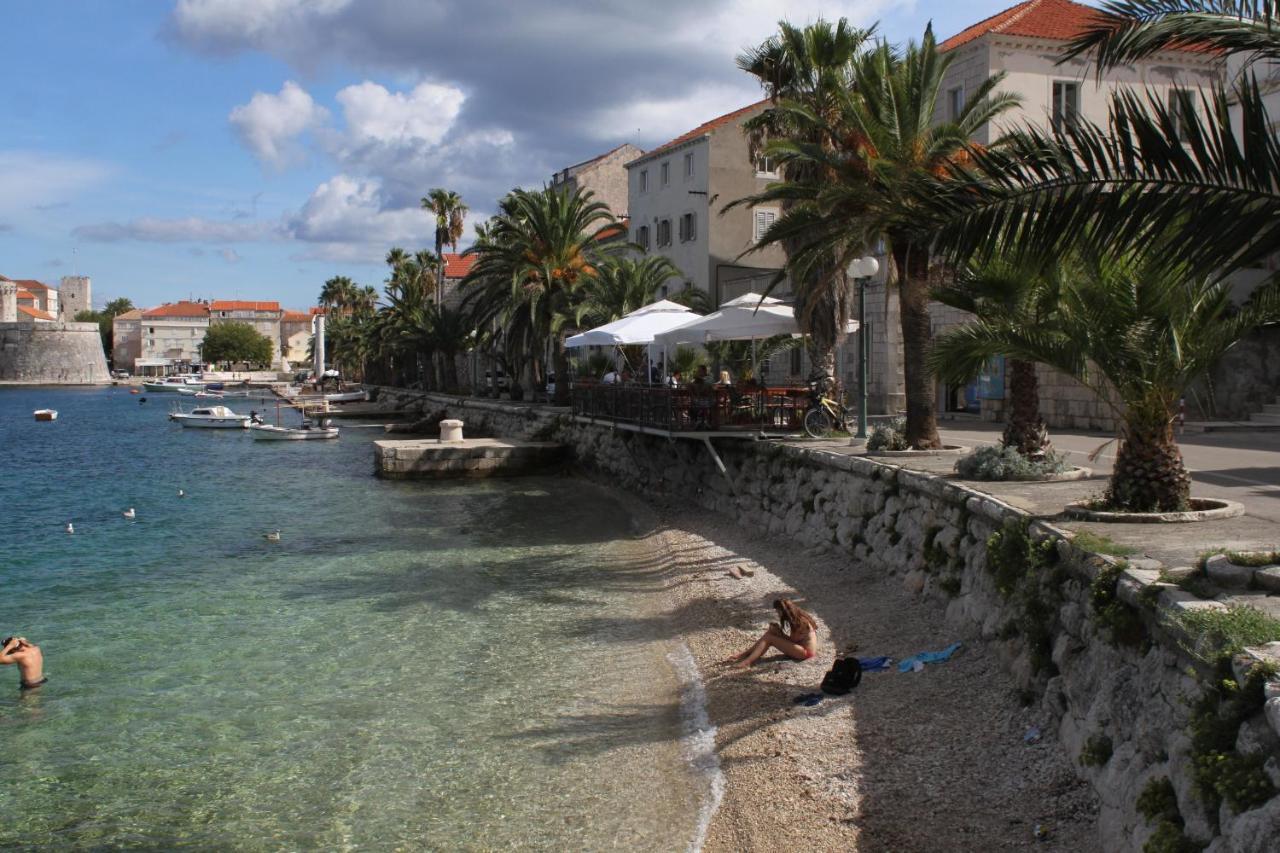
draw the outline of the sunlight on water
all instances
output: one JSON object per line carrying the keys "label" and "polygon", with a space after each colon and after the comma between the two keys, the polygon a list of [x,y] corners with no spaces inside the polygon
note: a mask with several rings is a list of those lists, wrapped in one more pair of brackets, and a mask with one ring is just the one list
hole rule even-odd
{"label": "sunlight on water", "polygon": [[[184,430],[166,421],[161,394],[142,405],[122,390],[0,390],[1,495],[7,520],[0,542],[0,633],[22,633],[43,646],[50,684],[20,696],[15,672],[0,669],[0,846],[188,846],[249,848],[682,849],[692,835],[706,784],[682,759],[679,685],[666,657],[675,644],[660,610],[661,575],[631,535],[631,518],[608,494],[575,480],[545,478],[444,485],[381,482],[371,477],[373,430],[345,429],[338,443],[267,443],[233,432]],[[58,422],[34,423],[29,412],[47,406],[60,410]],[[266,542],[261,533],[277,527],[282,541]]]}

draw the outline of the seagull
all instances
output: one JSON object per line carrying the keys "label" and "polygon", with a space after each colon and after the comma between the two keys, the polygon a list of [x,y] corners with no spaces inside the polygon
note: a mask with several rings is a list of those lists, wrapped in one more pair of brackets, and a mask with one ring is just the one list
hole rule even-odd
{"label": "seagull", "polygon": [[66,526],[66,534],[74,534],[75,530],[74,529],[73,523],[69,521]]}
{"label": "seagull", "polygon": [[121,514],[126,519],[132,520],[136,518],[136,512],[134,508],[130,507]]}
{"label": "seagull", "polygon": [[185,492],[181,487],[178,491],[177,496],[180,498],[185,498],[186,496]]}
{"label": "seagull", "polygon": [[281,537],[281,533],[279,529],[264,533],[263,536],[267,541],[280,541]]}

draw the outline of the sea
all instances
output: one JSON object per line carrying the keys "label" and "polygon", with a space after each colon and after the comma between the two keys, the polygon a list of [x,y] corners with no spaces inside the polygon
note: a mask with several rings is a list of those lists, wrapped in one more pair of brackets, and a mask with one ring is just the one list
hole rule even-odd
{"label": "sea", "polygon": [[[265,443],[241,431],[184,429],[167,418],[173,394],[132,394],[124,387],[72,389],[0,388],[0,635],[22,635],[43,648],[47,685],[20,693],[16,667],[0,667],[0,848],[302,850],[697,850],[721,785],[695,668],[664,608],[664,570],[640,539],[644,527],[614,494],[571,476],[413,483],[374,477],[372,443],[382,428],[343,422],[338,441]],[[273,402],[227,399],[231,408],[276,413]],[[57,421],[35,422],[38,408],[57,409]]]}

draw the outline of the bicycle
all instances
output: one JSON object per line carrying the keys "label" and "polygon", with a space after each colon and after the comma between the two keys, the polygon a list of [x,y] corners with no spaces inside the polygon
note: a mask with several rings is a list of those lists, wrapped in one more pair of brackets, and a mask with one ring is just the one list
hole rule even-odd
{"label": "bicycle", "polygon": [[813,438],[826,438],[832,432],[838,429],[850,433],[854,431],[851,425],[856,421],[856,412],[852,412],[842,401],[818,392],[816,383],[810,383],[810,407],[803,418],[803,425],[806,433]]}

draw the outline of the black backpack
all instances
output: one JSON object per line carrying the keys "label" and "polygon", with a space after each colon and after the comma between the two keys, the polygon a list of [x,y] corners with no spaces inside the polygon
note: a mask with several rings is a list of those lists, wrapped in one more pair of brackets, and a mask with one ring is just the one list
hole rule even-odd
{"label": "black backpack", "polygon": [[821,683],[821,689],[825,694],[840,696],[847,694],[859,684],[862,677],[862,669],[857,657],[836,658],[831,669],[824,677]]}

